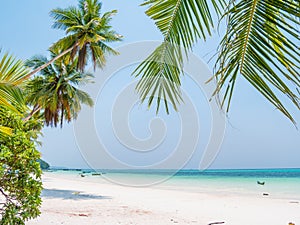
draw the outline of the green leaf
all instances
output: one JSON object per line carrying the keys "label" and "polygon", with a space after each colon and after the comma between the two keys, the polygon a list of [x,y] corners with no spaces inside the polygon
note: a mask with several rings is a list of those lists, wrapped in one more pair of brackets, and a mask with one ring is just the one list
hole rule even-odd
{"label": "green leaf", "polygon": [[[138,67],[132,74],[136,76],[142,76],[136,88],[141,98],[142,102],[149,97],[148,104],[150,108],[154,97],[158,98],[157,105],[157,112],[160,106],[160,100],[164,100],[167,113],[169,100],[176,111],[178,105],[182,99],[180,89],[180,75],[183,74],[183,58],[182,49],[187,54],[189,50],[192,50],[193,46],[199,38],[206,39],[207,36],[210,35],[213,28],[213,21],[208,2],[204,0],[149,0],[141,5],[150,7],[145,12],[155,23],[163,35],[164,39],[163,43],[143,62]],[[216,13],[219,14],[224,6],[223,0],[216,1],[216,0],[211,1]]]}
{"label": "green leaf", "polygon": [[300,110],[299,93],[296,89],[300,87],[300,54],[299,47],[296,43],[300,41],[300,32],[296,27],[300,25],[298,19],[300,15],[299,7],[294,1],[290,0],[285,1],[279,0],[253,0],[251,1],[240,1],[236,4],[232,3],[225,13],[228,23],[226,33],[219,47],[219,53],[216,64],[216,72],[215,77],[218,82],[218,86],[214,94],[218,95],[225,87],[225,92],[222,103],[222,106],[227,103],[227,111],[229,110],[234,88],[235,81],[238,79],[239,75],[243,77],[271,103],[294,123],[295,121],[280,99],[280,96],[286,96]]}

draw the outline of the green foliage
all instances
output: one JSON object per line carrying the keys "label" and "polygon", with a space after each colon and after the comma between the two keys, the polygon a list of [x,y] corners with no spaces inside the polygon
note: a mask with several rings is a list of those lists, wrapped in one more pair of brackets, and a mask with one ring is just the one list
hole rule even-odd
{"label": "green foliage", "polygon": [[120,41],[122,37],[113,30],[110,24],[113,15],[117,13],[116,9],[102,14],[101,16],[101,10],[102,4],[97,0],[80,0],[77,8],[73,6],[64,9],[58,8],[51,11],[51,15],[55,21],[53,25],[54,28],[61,29],[66,32],[67,36],[55,43],[50,49],[53,51],[59,50],[64,51],[69,49],[72,51],[66,56],[72,61],[76,55],[78,58],[77,65],[77,69],[83,72],[89,58],[90,58],[94,65],[95,68],[97,64],[101,69],[105,65],[106,61],[105,56],[108,54],[117,55],[118,53],[106,44],[111,42]]}
{"label": "green foliage", "polygon": [[[0,224],[7,225],[25,224],[26,220],[37,217],[40,213],[39,208],[41,204],[41,200],[40,196],[42,188],[41,177],[41,171],[38,161],[40,155],[35,146],[34,141],[36,138],[36,133],[42,128],[42,123],[35,120],[30,120],[25,123],[22,120],[20,116],[13,112],[8,111],[6,108],[0,107],[0,122],[3,126],[12,127],[13,131],[12,135],[3,137],[0,140],[0,195],[1,209],[0,207],[1,219]],[[35,133],[33,129],[37,129]]]}
{"label": "green foliage", "polygon": [[[72,63],[68,64],[68,62],[64,57],[57,60],[47,67],[41,70],[38,76],[29,81],[26,87],[27,97],[27,103],[33,106],[33,111],[42,109],[46,126],[57,126],[59,122],[61,127],[63,126],[63,122],[65,119],[69,123],[72,119],[76,119],[78,114],[81,109],[81,104],[85,104],[89,106],[93,106],[93,102],[90,96],[85,92],[79,89],[78,86],[91,82],[92,74],[79,72],[76,68],[77,60],[76,58]],[[41,56],[36,56],[26,62],[27,65],[35,69],[47,62],[48,58]],[[54,57],[58,54],[52,53],[52,57]]]}
{"label": "green foliage", "polygon": [[163,44],[156,49],[145,61],[141,63],[133,75],[142,76],[136,88],[140,94],[142,102],[149,97],[148,103],[149,107],[152,103],[153,97],[158,97],[157,106],[159,110],[159,100],[164,98],[167,110],[167,99],[171,102],[175,110],[181,98],[180,85],[180,76],[183,72],[182,56],[180,46],[184,47],[186,51],[190,51],[199,38],[205,40],[213,28],[212,12],[215,11],[217,15],[221,16],[221,22],[227,23],[227,30],[218,48],[214,77],[218,83],[214,95],[219,96],[224,95],[221,104],[222,108],[227,102],[227,112],[230,105],[237,77],[243,77],[272,104],[294,123],[296,123],[280,99],[285,96],[290,100],[293,105],[300,109],[299,91],[300,85],[300,62],[299,43],[300,39],[299,20],[300,14],[299,1],[291,0],[284,1],[280,0],[232,0],[228,1],[218,0],[209,1],[203,0],[148,0],[143,5],[149,6],[145,13],[153,20],[164,37]]}
{"label": "green foliage", "polygon": [[218,86],[215,93],[218,94],[222,88],[225,88],[225,94],[223,100],[222,105],[227,101],[229,107],[236,81],[240,74],[244,78],[270,102],[294,123],[295,121],[283,104],[279,99],[279,95],[285,95],[300,110],[300,103],[299,92],[295,89],[300,87],[300,55],[299,46],[300,36],[299,23],[300,11],[299,6],[295,1],[291,0],[284,1],[280,0],[254,0],[250,1],[239,1],[228,5],[224,15],[229,20],[226,33],[219,46],[219,54],[216,65],[216,77],[218,81]]}
{"label": "green foliage", "polygon": [[0,59],[0,99],[5,99],[0,102],[0,123],[1,129],[5,129],[10,132],[2,132],[0,136],[0,220],[0,224],[11,225],[24,224],[26,220],[39,216],[39,207],[41,203],[40,192],[41,194],[41,171],[39,165],[36,161],[40,155],[35,147],[35,143],[42,127],[42,122],[36,118],[25,123],[22,119],[24,113],[27,109],[24,99],[24,92],[22,91],[28,70],[24,65],[22,61],[15,59],[7,54]]}
{"label": "green foliage", "polygon": [[[17,113],[24,108],[24,99],[20,87],[24,78],[28,71],[24,66],[22,61],[16,59],[12,56],[7,53],[1,57],[0,62],[0,104],[8,108],[8,109]],[[8,127],[3,126],[3,124],[0,124],[0,137],[3,135],[7,135],[11,134],[12,130]]]}
{"label": "green foliage", "polygon": [[172,45],[167,42],[165,42],[161,45],[135,70],[136,76],[143,74],[141,78],[136,87],[136,88],[140,95],[141,101],[144,102],[149,96],[148,103],[148,107],[150,107],[154,99],[157,97],[157,113],[160,106],[161,99],[164,103],[166,108],[167,113],[169,113],[168,106],[168,100],[171,102],[175,110],[177,110],[177,104],[182,101],[180,87],[180,77],[182,65],[182,57],[180,48]]}
{"label": "green foliage", "polygon": [[48,170],[50,167],[50,165],[45,161],[41,159],[38,159],[37,162],[39,163],[42,170]]}
{"label": "green foliage", "polygon": [[[155,97],[157,97],[157,112],[159,109],[161,100],[164,101],[167,113],[168,113],[168,100],[177,111],[177,105],[181,102],[180,79],[180,75],[183,74],[183,56],[181,47],[184,47],[185,53],[193,48],[194,43],[200,38],[206,39],[207,36],[210,35],[213,27],[213,21],[211,13],[209,9],[209,4],[204,0],[153,0],[148,0],[143,5],[149,6],[146,13],[150,18],[154,20],[156,25],[163,35],[164,39],[162,44],[143,62],[140,64],[133,74],[136,76],[142,76],[136,88],[141,98],[142,102],[149,97],[148,102],[148,107],[150,107]],[[219,14],[223,4],[223,0],[213,0],[212,3],[216,9],[216,14]]]}

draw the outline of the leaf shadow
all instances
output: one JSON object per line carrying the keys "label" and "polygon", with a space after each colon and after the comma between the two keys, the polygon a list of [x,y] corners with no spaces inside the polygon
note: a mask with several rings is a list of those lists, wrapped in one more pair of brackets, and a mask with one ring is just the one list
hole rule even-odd
{"label": "leaf shadow", "polygon": [[67,190],[49,189],[43,189],[42,193],[42,197],[50,199],[53,198],[57,198],[67,200],[67,199],[78,200],[82,200],[99,199],[111,199],[113,198],[109,196],[105,196],[90,194],[86,194],[82,192],[74,190]]}

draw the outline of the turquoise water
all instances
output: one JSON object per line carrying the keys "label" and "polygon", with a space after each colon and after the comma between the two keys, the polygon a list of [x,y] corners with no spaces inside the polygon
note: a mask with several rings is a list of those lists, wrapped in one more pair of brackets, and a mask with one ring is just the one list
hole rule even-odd
{"label": "turquoise water", "polygon": [[[203,173],[194,171],[187,171],[179,172],[174,178],[169,180],[165,185],[170,187],[173,185],[178,188],[182,185],[187,189],[192,191],[205,192],[213,191],[222,194],[230,193],[231,194],[243,194],[262,195],[263,193],[267,193],[273,197],[283,198],[300,199],[300,169],[274,169],[270,170],[210,170]],[[264,185],[257,184],[257,181],[264,182]]]}
{"label": "turquoise water", "polygon": [[[132,186],[151,186],[151,188],[167,189],[172,190],[192,192],[211,193],[223,195],[230,194],[263,196],[263,193],[267,193],[270,197],[279,198],[285,198],[300,201],[300,169],[253,169],[249,170],[208,170],[204,171],[192,170],[181,170],[177,172],[170,170],[133,171],[101,170],[95,172],[103,174],[100,176],[93,176],[94,170],[66,170],[64,171],[58,170],[54,172],[59,173],[83,174],[87,178],[91,177],[94,182],[101,182],[104,178],[114,183]],[[264,182],[264,185],[257,184],[257,181]]]}

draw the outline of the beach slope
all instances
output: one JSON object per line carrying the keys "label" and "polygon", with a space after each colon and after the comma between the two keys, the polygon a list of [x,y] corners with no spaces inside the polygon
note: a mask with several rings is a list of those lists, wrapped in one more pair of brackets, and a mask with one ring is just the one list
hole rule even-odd
{"label": "beach slope", "polygon": [[29,221],[25,224],[32,225],[42,224],[44,225],[57,224],[72,225],[76,224],[85,225],[146,225],[193,224],[206,225],[210,224],[241,225],[288,225],[290,221],[296,224],[300,224],[300,206],[299,202],[281,198],[272,198],[272,195],[268,196],[259,195],[255,196],[251,195],[250,196],[231,193],[214,193],[213,189],[210,193],[196,192],[191,193],[186,191],[161,189],[157,186],[138,188],[122,186],[110,183],[101,177],[94,178],[71,175],[51,173],[45,173],[43,176],[43,183],[44,189],[42,198],[43,202],[41,209],[41,216],[37,219]]}

